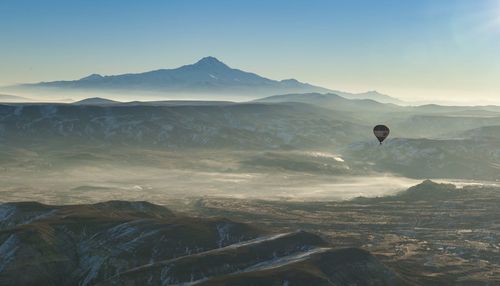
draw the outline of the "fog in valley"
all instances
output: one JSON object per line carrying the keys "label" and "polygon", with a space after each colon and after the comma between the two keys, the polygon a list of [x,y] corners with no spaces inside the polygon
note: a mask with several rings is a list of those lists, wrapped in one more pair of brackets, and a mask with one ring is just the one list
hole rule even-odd
{"label": "fog in valley", "polygon": [[[89,203],[113,199],[142,200],[163,204],[172,199],[190,199],[204,196],[283,200],[345,200],[361,196],[374,197],[397,193],[426,179],[494,184],[500,179],[500,153],[499,147],[500,108],[496,106],[450,106],[430,105],[408,106],[357,98],[366,95],[347,94],[351,99],[332,93],[296,93],[266,97],[244,102],[173,100],[119,102],[102,98],[91,98],[69,103],[5,103],[0,106],[0,133],[1,137],[0,166],[3,187],[1,201],[35,200],[48,203]],[[375,123],[387,123],[391,129],[390,137],[380,146],[370,130]]]}
{"label": "fog in valley", "polygon": [[139,154],[135,157],[112,153],[93,160],[84,157],[89,154],[77,154],[82,158],[72,159],[47,157],[43,154],[31,154],[17,165],[3,162],[0,177],[3,185],[1,201],[36,201],[54,204],[92,203],[114,199],[127,200],[143,200],[165,205],[171,199],[190,199],[201,196],[283,200],[342,200],[360,196],[372,197],[390,194],[404,190],[420,181],[390,174],[375,173],[369,175],[341,176],[327,166],[330,157],[319,157],[314,153],[281,152],[280,155],[293,157],[297,155],[310,161],[310,170],[291,170],[286,168],[287,162],[276,162],[277,166],[252,165],[249,161],[265,154],[261,152],[230,152],[217,151],[169,152],[151,151],[144,154]]}

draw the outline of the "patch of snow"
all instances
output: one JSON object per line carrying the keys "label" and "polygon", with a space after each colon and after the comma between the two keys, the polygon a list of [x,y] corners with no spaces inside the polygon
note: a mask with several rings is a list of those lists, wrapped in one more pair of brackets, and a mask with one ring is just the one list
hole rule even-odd
{"label": "patch of snow", "polygon": [[243,242],[232,244],[224,248],[237,248],[250,245],[255,244],[266,241],[270,241],[275,240],[288,235],[292,234],[292,232],[288,232],[290,233],[284,233],[273,235],[267,236],[263,236],[255,239],[249,240]]}
{"label": "patch of snow", "polygon": [[127,252],[131,252],[139,246],[140,246],[142,241],[146,238],[155,234],[161,231],[162,230],[157,229],[146,232],[142,232],[131,240],[125,243],[121,244],[117,246],[117,249],[122,250]]}
{"label": "patch of snow", "polygon": [[217,224],[216,229],[217,227],[218,237],[219,237],[218,242],[218,246],[221,247],[224,245],[224,242],[229,240],[230,235],[229,230],[231,227],[231,225],[227,223],[223,223],[221,224]]}
{"label": "patch of snow", "polygon": [[133,190],[138,191],[142,191],[143,189],[143,187],[139,185],[134,185],[132,188]]}
{"label": "patch of snow", "polygon": [[[242,273],[256,271],[271,269],[280,267],[288,264],[297,262],[302,261],[315,254],[325,252],[331,250],[331,248],[325,247],[319,247],[315,248],[309,248],[305,251],[296,253],[282,257],[276,257],[270,260],[262,262],[256,264],[241,270],[232,273]],[[183,285],[185,286],[190,285],[196,285],[205,281],[209,278],[204,276],[204,278],[183,283],[174,285]],[[276,236],[271,236],[266,239],[276,239]],[[284,236],[282,234],[278,237]],[[227,248],[231,246],[225,247]],[[266,241],[265,240],[260,241]]]}
{"label": "patch of snow", "polygon": [[131,235],[137,232],[138,228],[134,226],[133,226],[128,222],[117,225],[107,231],[108,234],[110,239],[116,239],[122,237]]}
{"label": "patch of snow", "polygon": [[58,212],[58,210],[51,210],[51,211],[38,215],[23,222],[22,224],[27,224],[37,220],[43,219],[49,217]]}
{"label": "patch of snow", "polygon": [[162,268],[160,275],[160,282],[162,286],[171,284],[171,277],[169,275],[170,270],[170,266],[165,266],[167,267]]}
{"label": "patch of snow", "polygon": [[84,273],[85,276],[83,280],[79,284],[79,286],[84,286],[88,285],[97,277],[102,265],[103,265],[105,258],[100,256],[90,256],[80,260]]}
{"label": "patch of snow", "polygon": [[314,157],[325,158],[330,158],[335,160],[339,162],[345,162],[344,159],[337,155],[329,153],[321,152],[309,152],[308,154]]}
{"label": "patch of snow", "polygon": [[244,269],[242,272],[247,272],[265,270],[276,268],[289,264],[296,262],[302,261],[314,254],[325,252],[331,250],[331,248],[325,247],[319,247],[313,248],[308,250],[308,251],[296,253],[282,257],[259,263]]}

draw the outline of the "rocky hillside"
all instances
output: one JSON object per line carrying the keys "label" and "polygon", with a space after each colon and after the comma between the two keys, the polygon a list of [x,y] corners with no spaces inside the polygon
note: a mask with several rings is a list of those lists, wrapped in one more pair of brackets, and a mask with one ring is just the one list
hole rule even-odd
{"label": "rocky hillside", "polygon": [[334,249],[320,237],[314,234],[301,231],[275,234],[250,225],[219,218],[195,218],[175,214],[163,207],[144,202],[112,201],[90,205],[51,206],[32,202],[18,203],[7,203],[0,205],[0,285],[195,285],[309,285],[312,280],[318,285],[397,285],[400,281],[397,275],[387,268],[369,253],[358,249]]}

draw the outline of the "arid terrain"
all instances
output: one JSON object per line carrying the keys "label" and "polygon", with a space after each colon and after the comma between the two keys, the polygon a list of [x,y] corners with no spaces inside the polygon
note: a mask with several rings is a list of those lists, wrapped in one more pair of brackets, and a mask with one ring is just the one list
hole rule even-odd
{"label": "arid terrain", "polygon": [[418,285],[500,285],[500,226],[498,222],[500,215],[500,188],[468,187],[457,189],[453,185],[437,184],[430,181],[426,181],[396,196],[367,199],[362,198],[341,202],[298,202],[224,199],[200,199],[192,206],[192,212],[204,215],[223,216],[287,231],[298,229],[320,233],[326,236],[329,242],[337,247],[358,247],[369,251],[392,269],[410,281]]}
{"label": "arid terrain", "polygon": [[499,188],[471,186],[460,188],[450,184],[438,184],[431,181],[424,182],[394,195],[372,198],[360,197],[345,201],[301,201],[240,199],[210,197],[194,199],[168,200],[167,208],[144,202],[113,201],[88,205],[51,206],[33,202],[0,204],[0,282],[4,285],[37,285],[42,282],[47,285],[232,285],[308,285],[313,281],[317,285],[500,285],[500,231],[497,218],[499,214],[500,192]]}

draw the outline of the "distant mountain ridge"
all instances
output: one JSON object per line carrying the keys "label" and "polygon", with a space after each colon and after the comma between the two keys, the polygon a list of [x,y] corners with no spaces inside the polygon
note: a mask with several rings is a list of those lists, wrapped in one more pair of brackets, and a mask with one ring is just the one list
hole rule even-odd
{"label": "distant mountain ridge", "polygon": [[396,98],[383,94],[382,94],[377,91],[370,91],[359,93],[352,93],[340,91],[334,90],[336,91],[332,91],[333,93],[341,96],[348,99],[369,99],[377,101],[381,103],[403,104],[407,104],[405,102]]}
{"label": "distant mountain ridge", "polygon": [[332,109],[345,111],[354,110],[368,110],[372,111],[377,110],[393,110],[399,108],[396,105],[383,103],[370,99],[348,99],[337,94],[331,93],[321,94],[323,93],[302,93],[298,94],[293,94],[275,95],[255,100],[258,102],[267,102],[272,103],[293,102],[306,103]]}
{"label": "distant mountain ridge", "polygon": [[90,98],[84,99],[73,103],[71,104],[78,105],[104,105],[115,104],[119,104],[120,102],[104,98],[96,97],[92,98]]}
{"label": "distant mountain ridge", "polygon": [[213,57],[206,57],[193,64],[183,66],[173,69],[161,69],[147,72],[105,76],[93,74],[78,80],[45,82],[21,85],[25,87],[38,87],[72,89],[125,90],[139,90],[184,93],[225,93],[248,94],[273,94],[285,92],[325,92],[329,90],[292,79],[278,81],[269,79],[256,74],[229,67],[224,63]]}
{"label": "distant mountain ridge", "polygon": [[402,103],[398,99],[372,91],[361,93],[351,93],[331,90],[299,81],[295,79],[274,80],[252,73],[230,67],[216,58],[208,56],[195,63],[172,69],[160,69],[146,72],[104,76],[95,73],[77,80],[43,82],[16,86],[16,88],[30,89],[45,88],[68,90],[86,90],[132,92],[142,91],[181,94],[208,94],[215,95],[219,94],[244,95],[251,96],[255,98],[279,94],[296,93],[334,93],[350,99],[371,99],[386,103]]}
{"label": "distant mountain ridge", "polygon": [[19,96],[12,95],[0,94],[0,102],[26,102],[33,101],[33,99],[23,97]]}

